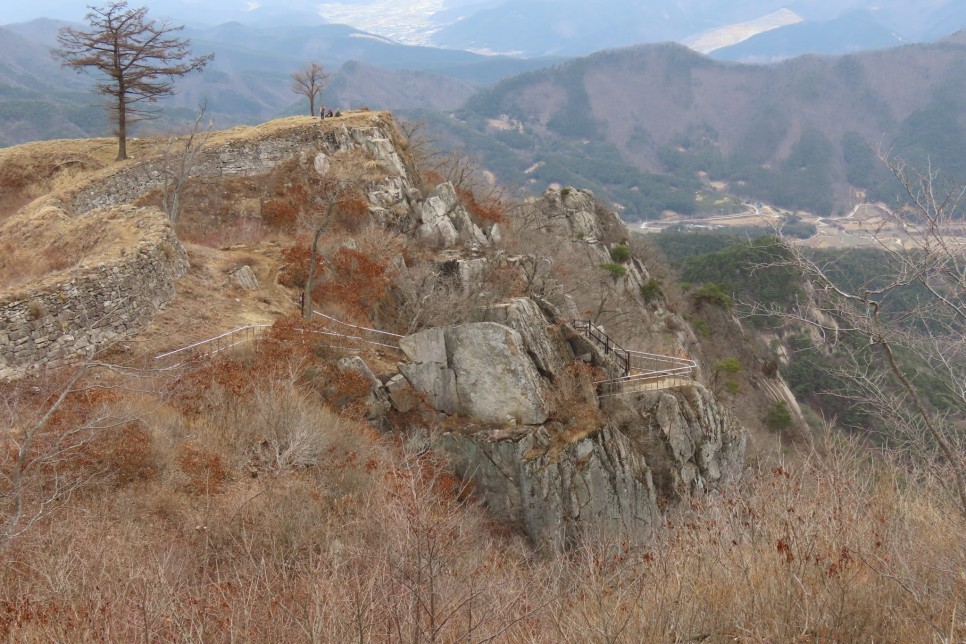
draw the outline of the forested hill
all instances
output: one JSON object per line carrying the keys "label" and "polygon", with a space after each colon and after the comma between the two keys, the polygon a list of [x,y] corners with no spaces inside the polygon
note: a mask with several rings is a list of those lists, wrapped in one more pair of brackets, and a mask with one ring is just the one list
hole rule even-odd
{"label": "forested hill", "polygon": [[[651,45],[613,50],[511,78],[473,96],[450,127],[480,148],[490,169],[507,182],[525,171],[537,191],[550,182],[593,186],[624,206],[627,218],[654,216],[664,207],[693,211],[694,178],[700,170],[729,183],[731,190],[786,207],[831,213],[849,200],[849,184],[885,199],[891,189],[877,163],[873,149],[880,146],[917,163],[928,155],[934,165],[953,175],[966,175],[966,47],[962,32],[941,42],[835,57],[806,56],[771,65],[747,65],[715,61],[676,44]],[[646,172],[675,174],[676,179],[656,178]]]}

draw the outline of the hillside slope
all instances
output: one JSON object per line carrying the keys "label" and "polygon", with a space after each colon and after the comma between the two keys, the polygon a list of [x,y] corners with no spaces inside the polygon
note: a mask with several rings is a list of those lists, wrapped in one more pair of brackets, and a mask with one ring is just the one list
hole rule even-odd
{"label": "hillside slope", "polygon": [[[678,197],[666,197],[664,206],[687,212],[680,202],[697,188],[692,181],[700,170],[731,184],[734,191],[783,206],[830,214],[848,202],[850,185],[888,199],[890,188],[876,169],[873,150],[879,146],[918,164],[929,159],[948,174],[966,176],[966,163],[959,151],[966,142],[966,82],[966,48],[952,40],[930,45],[915,45],[839,57],[806,56],[767,66],[717,62],[676,45],[641,46],[601,53],[553,68],[513,77],[471,98],[454,123],[441,124],[483,151],[487,166],[506,182],[541,163],[528,177],[538,191],[552,182],[594,186],[625,208],[627,218],[657,217],[662,207],[647,202],[645,195],[658,189],[657,180],[644,172],[671,173],[681,180]],[[476,143],[479,134],[491,141]]]}
{"label": "hillside slope", "polygon": [[[839,640],[925,641],[966,628],[960,609],[963,520],[925,475],[870,457],[855,444],[831,438],[814,445],[796,433],[746,432],[746,419],[760,426],[764,404],[790,405],[767,365],[771,352],[722,307],[683,296],[630,241],[624,224],[583,189],[552,190],[514,209],[415,166],[409,143],[388,114],[362,111],[323,121],[297,117],[215,133],[198,150],[175,223],[164,211],[165,140],[132,140],[133,160],[111,163],[111,140],[39,142],[0,151],[2,241],[15,238],[25,264],[76,249],[78,262],[0,289],[0,358],[27,372],[0,384],[0,635],[12,640],[51,641],[79,631],[105,640],[180,639],[187,633],[225,641],[369,640],[508,641],[661,641],[753,638],[785,642],[813,632]],[[685,354],[700,368],[629,387],[612,378],[657,357],[681,362]],[[295,313],[312,262],[311,239],[320,241],[312,320]],[[251,322],[273,322],[257,332],[220,333]]]}

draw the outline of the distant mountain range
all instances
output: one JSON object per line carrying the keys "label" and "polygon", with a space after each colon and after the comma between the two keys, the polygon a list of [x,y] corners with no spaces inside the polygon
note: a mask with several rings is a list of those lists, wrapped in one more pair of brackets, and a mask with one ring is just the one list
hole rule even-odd
{"label": "distant mountain range", "polygon": [[[665,208],[690,213],[708,207],[695,196],[721,183],[736,193],[789,207],[829,213],[850,200],[853,188],[883,199],[893,188],[876,163],[873,148],[880,145],[920,162],[928,158],[951,174],[966,175],[966,31],[935,43],[890,47],[898,36],[880,27],[879,18],[900,5],[884,0],[878,13],[818,11],[823,2],[804,3],[821,19],[798,20],[786,12],[771,21],[769,30],[704,56],[675,43],[613,49],[582,58],[516,58],[401,44],[343,25],[261,26],[239,23],[185,29],[195,52],[217,54],[209,69],[180,80],[178,96],[162,105],[161,120],[141,125],[135,133],[162,132],[189,121],[202,101],[218,127],[307,112],[307,102],[290,91],[290,73],[315,58],[333,73],[320,99],[329,106],[386,109],[426,121],[436,137],[475,154],[501,181],[540,190],[552,183],[590,187],[619,206],[629,219],[655,217]],[[98,96],[91,94],[89,78],[62,69],[48,53],[62,22],[39,20],[0,27],[0,146],[44,138],[100,136],[111,132]],[[873,47],[886,49],[838,56],[801,56],[773,64],[742,64],[714,58],[770,60],[794,55],[804,47],[828,54]],[[924,25],[944,10],[954,19],[964,11],[939,0],[916,23]],[[767,8],[765,0],[731,3],[733,17]],[[490,2],[489,10],[507,8]]]}
{"label": "distant mountain range", "polygon": [[929,160],[935,167],[966,180],[966,34],[960,33],[939,43],[911,45],[836,57],[805,56],[766,66],[719,62],[675,44],[640,46],[603,52],[550,68],[512,77],[474,95],[453,118],[440,119],[424,114],[440,132],[478,151],[488,169],[505,182],[525,182],[538,192],[551,183],[591,187],[623,208],[627,219],[653,218],[666,208],[692,213],[707,206],[695,201],[695,194],[718,180],[736,194],[828,215],[854,199],[853,188],[880,199],[895,198],[894,188],[875,159],[879,147],[922,165]]}
{"label": "distant mountain range", "polygon": [[[326,104],[345,108],[364,106],[396,110],[420,108],[447,110],[456,108],[477,89],[510,75],[547,66],[562,61],[554,58],[526,59],[403,45],[340,24],[297,27],[255,27],[235,22],[209,28],[186,28],[181,35],[191,38],[195,53],[215,53],[215,59],[203,73],[190,75],[178,82],[178,94],[163,105],[161,120],[144,125],[141,131],[161,131],[190,119],[198,105],[204,101],[217,126],[259,122],[272,118],[307,111],[307,101],[301,101],[290,91],[290,74],[312,60],[320,61],[333,75],[321,98]],[[102,135],[109,131],[100,98],[90,93],[91,79],[64,69],[49,54],[59,28],[72,23],[45,19],[0,27],[0,146],[37,139]]]}
{"label": "distant mountain range", "polygon": [[806,54],[844,54],[893,47],[904,44],[904,39],[897,33],[884,27],[869,11],[852,11],[829,21],[805,21],[786,25],[754,35],[736,44],[715,49],[710,54],[714,59],[747,62],[773,62]]}
{"label": "distant mountain range", "polygon": [[[522,55],[547,55],[580,56],[604,49],[636,44],[663,41],[695,41],[700,34],[714,31],[723,32],[738,25],[749,25],[779,11],[790,12],[811,25],[812,32],[825,41],[835,33],[835,27],[827,33],[822,24],[861,11],[881,32],[898,34],[907,41],[929,41],[966,27],[966,4],[958,0],[936,0],[913,3],[906,0],[793,0],[784,2],[772,0],[695,0],[674,3],[654,0],[562,0],[508,0],[496,6],[481,9],[445,25],[430,37],[430,42],[447,47],[496,52],[510,52]],[[865,49],[866,33],[851,34],[852,42]],[[755,52],[769,59],[778,58],[777,52]],[[802,47],[788,55],[819,51]],[[869,42],[874,47],[882,46],[882,40],[877,37]],[[756,35],[753,31],[743,33],[744,38]],[[761,29],[769,28],[765,20]]]}

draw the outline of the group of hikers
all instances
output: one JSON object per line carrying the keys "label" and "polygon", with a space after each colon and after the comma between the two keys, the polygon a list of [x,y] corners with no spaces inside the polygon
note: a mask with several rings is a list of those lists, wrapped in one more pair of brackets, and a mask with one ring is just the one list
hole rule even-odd
{"label": "group of hikers", "polygon": [[324,120],[326,118],[338,117],[342,116],[341,111],[337,110],[333,113],[333,109],[328,109],[322,104],[319,111],[320,120]]}

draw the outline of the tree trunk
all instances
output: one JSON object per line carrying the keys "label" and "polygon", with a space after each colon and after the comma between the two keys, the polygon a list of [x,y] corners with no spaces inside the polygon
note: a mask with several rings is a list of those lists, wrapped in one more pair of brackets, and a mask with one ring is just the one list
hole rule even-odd
{"label": "tree trunk", "polygon": [[116,161],[127,160],[126,145],[126,117],[125,92],[123,84],[119,86],[117,98],[118,128],[118,153]]}
{"label": "tree trunk", "polygon": [[313,239],[307,276],[303,293],[302,310],[303,320],[310,320],[313,312],[312,295],[314,284],[318,242],[323,232],[323,227],[319,226],[315,231]]}

